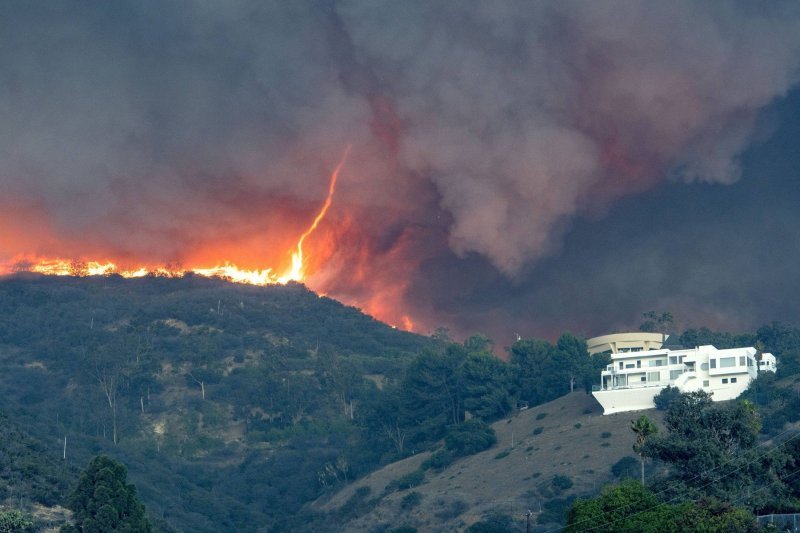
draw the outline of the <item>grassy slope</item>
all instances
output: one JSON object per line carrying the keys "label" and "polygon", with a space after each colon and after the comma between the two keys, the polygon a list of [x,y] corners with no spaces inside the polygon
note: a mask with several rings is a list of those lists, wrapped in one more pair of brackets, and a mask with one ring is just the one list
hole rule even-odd
{"label": "grassy slope", "polygon": [[[493,424],[498,440],[497,445],[487,451],[461,459],[440,473],[427,472],[424,484],[414,488],[387,494],[372,511],[339,526],[344,531],[371,531],[389,523],[395,526],[408,524],[422,531],[451,531],[465,528],[493,509],[511,515],[524,531],[524,512],[529,509],[538,515],[542,506],[551,498],[595,493],[602,485],[612,481],[610,467],[623,456],[632,455],[633,434],[629,428],[630,420],[642,413],[627,413],[605,416],[593,397],[582,392],[576,392],[543,405],[516,413],[512,417]],[[363,486],[370,487],[369,498],[382,495],[391,481],[418,468],[428,455],[424,453],[387,466],[331,496],[315,502],[314,506],[317,510],[329,512],[340,508]],[[555,475],[566,475],[573,481],[573,487],[559,494],[553,493],[549,483]],[[401,500],[413,490],[422,494],[421,504],[410,510],[401,509]],[[454,517],[446,517],[448,510],[463,507],[464,512]],[[647,411],[648,416],[660,422],[661,412]],[[544,428],[537,436],[532,433],[538,427]],[[508,456],[496,458],[500,453],[506,451]]]}

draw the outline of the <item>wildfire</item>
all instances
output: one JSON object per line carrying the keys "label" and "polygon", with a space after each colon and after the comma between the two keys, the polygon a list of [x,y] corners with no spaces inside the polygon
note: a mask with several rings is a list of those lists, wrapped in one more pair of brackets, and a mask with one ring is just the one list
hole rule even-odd
{"label": "wildfire", "polygon": [[310,225],[299,238],[295,247],[291,254],[291,265],[282,273],[277,273],[271,268],[260,270],[241,269],[234,264],[227,263],[210,268],[193,267],[189,268],[170,266],[123,268],[110,260],[98,261],[81,261],[57,258],[45,258],[20,255],[4,266],[0,273],[29,272],[60,276],[90,276],[115,274],[128,278],[143,277],[149,275],[178,276],[188,272],[208,277],[222,277],[234,282],[257,285],[284,284],[290,281],[303,282],[306,278],[307,264],[303,249],[304,242],[317,228],[331,206],[338,177],[346,162],[351,148],[348,144],[341,159],[331,175],[328,192],[323,205]]}

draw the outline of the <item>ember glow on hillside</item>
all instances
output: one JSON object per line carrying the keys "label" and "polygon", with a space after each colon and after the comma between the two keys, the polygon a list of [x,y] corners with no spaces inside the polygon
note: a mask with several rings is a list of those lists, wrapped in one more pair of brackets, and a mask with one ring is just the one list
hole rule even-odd
{"label": "ember glow on hillside", "polygon": [[[30,272],[58,276],[98,276],[115,274],[128,278],[144,277],[148,275],[165,276],[179,276],[187,272],[208,277],[219,277],[238,283],[244,283],[256,285],[283,284],[293,281],[298,282],[305,282],[309,269],[308,258],[304,252],[303,243],[311,237],[325,217],[332,203],[338,178],[350,152],[352,146],[348,145],[340,161],[330,176],[328,192],[323,205],[311,223],[298,239],[291,256],[291,265],[283,270],[268,268],[260,270],[250,270],[241,268],[230,262],[211,267],[189,266],[184,268],[173,265],[153,266],[123,267],[111,260],[102,261],[78,259],[46,258],[23,255],[18,256],[2,267],[0,274],[7,274],[19,272]],[[407,329],[411,329],[411,321],[406,316],[403,322]]]}

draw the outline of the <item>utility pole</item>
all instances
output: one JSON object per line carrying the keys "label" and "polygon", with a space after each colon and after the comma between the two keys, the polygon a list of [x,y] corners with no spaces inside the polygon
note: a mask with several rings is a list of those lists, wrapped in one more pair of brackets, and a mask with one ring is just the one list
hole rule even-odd
{"label": "utility pole", "polygon": [[526,533],[531,533],[531,519],[532,513],[529,509],[526,514]]}

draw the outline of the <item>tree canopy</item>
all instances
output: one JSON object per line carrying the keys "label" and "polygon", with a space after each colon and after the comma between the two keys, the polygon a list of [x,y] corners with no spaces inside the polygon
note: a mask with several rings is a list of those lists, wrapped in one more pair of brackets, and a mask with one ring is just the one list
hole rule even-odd
{"label": "tree canopy", "polygon": [[75,490],[68,499],[69,508],[74,512],[74,525],[61,527],[62,533],[80,532],[85,533],[106,533],[111,531],[125,533],[146,533],[152,531],[151,526],[145,514],[145,507],[138,498],[135,486],[127,483],[127,468],[121,463],[107,456],[98,456],[91,461],[88,467],[82,474]]}

